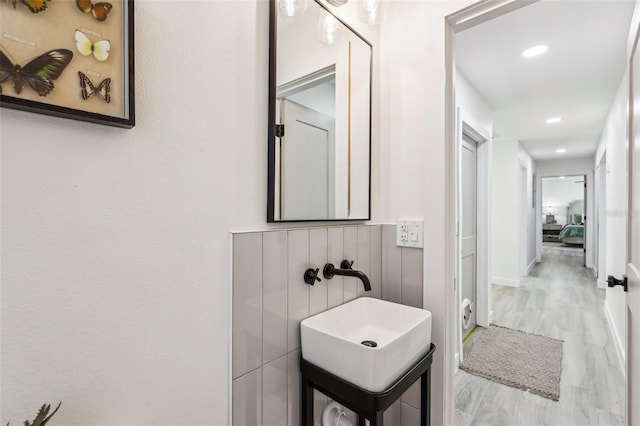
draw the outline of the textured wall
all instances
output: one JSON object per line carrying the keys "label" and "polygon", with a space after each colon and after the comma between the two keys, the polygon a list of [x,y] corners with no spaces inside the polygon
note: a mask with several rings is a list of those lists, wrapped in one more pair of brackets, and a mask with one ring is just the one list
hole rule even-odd
{"label": "textured wall", "polygon": [[[1,109],[2,173],[2,355],[1,424],[18,424],[32,415],[43,402],[64,402],[54,421],[64,425],[163,425],[228,424],[230,275],[229,228],[264,226],[266,201],[266,125],[267,117],[268,7],[264,1],[136,1],[136,90],[137,126],[130,131]],[[13,13],[9,6],[1,13]]]}

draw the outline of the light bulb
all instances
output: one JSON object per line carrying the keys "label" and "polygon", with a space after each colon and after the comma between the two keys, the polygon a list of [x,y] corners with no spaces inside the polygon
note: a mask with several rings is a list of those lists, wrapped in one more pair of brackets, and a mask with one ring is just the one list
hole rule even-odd
{"label": "light bulb", "polygon": [[336,44],[339,38],[340,32],[340,28],[339,23],[335,17],[329,13],[324,10],[320,10],[317,27],[317,36],[318,40],[322,43],[330,46]]}
{"label": "light bulb", "polygon": [[359,16],[361,21],[366,23],[370,25],[375,25],[379,21],[380,13],[380,0],[360,0],[360,11]]}
{"label": "light bulb", "polygon": [[278,0],[278,16],[288,18],[292,17],[299,16],[306,10],[307,6],[307,0]]}

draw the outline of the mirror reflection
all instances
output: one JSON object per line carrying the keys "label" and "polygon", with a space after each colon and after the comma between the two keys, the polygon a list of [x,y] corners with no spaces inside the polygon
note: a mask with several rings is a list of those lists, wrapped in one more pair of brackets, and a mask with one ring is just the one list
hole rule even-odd
{"label": "mirror reflection", "polygon": [[365,220],[370,218],[370,155],[371,45],[314,0],[306,1],[272,0],[271,36],[270,119],[273,127],[269,142],[269,200],[268,221],[349,220]]}

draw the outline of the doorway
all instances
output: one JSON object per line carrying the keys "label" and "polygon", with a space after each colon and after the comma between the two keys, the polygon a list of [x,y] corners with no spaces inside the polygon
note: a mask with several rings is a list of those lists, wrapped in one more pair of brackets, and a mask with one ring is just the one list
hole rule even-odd
{"label": "doorway", "polygon": [[[512,2],[503,2],[503,3],[488,5],[477,4],[449,17],[448,18],[449,26],[447,36],[448,47],[447,52],[451,55],[448,59],[449,73],[448,77],[451,84],[456,79],[452,76],[455,71],[455,63],[456,59],[450,54],[453,50],[454,41],[456,33],[461,31],[489,21],[494,18],[502,16],[517,9],[518,10],[532,3],[521,4],[517,6]],[[542,224],[541,214],[539,213],[540,199],[532,198],[528,202],[539,203],[536,211],[536,223]],[[459,176],[456,171],[449,174],[448,180],[455,182],[457,176]],[[517,167],[517,162],[516,167],[513,172],[513,179],[517,182],[520,171]],[[513,198],[516,205],[520,202],[522,204],[526,203],[524,198],[519,199],[515,195]],[[581,219],[584,225],[585,222],[585,213],[583,211]],[[516,140],[516,150],[521,146],[520,141]],[[534,118],[539,119],[542,117],[535,117],[530,113],[529,118],[533,120]],[[449,100],[453,99],[452,92],[448,92]],[[451,114],[452,110],[450,103],[448,112]],[[540,238],[542,240],[542,232],[538,230]],[[452,153],[449,158],[457,158]],[[579,149],[578,145],[576,145],[575,149]],[[447,208],[451,211],[451,205]],[[548,4],[550,2],[539,2]],[[461,164],[458,161],[454,164]],[[456,230],[461,229],[456,226]],[[584,246],[583,248],[583,257],[584,255]],[[504,32],[502,35],[504,40]],[[565,148],[562,152],[566,152]],[[513,158],[517,159],[517,155]],[[584,238],[586,237],[586,231]]]}
{"label": "doorway", "polygon": [[464,358],[463,343],[473,332],[476,325],[487,327],[490,322],[491,314],[489,274],[489,172],[489,154],[491,147],[490,131],[464,110],[458,109],[458,139],[457,156],[459,163],[459,181],[457,208],[457,214],[460,219],[457,246],[456,267],[460,285],[456,292],[456,367]]}
{"label": "doorway", "polygon": [[583,258],[583,266],[586,266],[586,208],[587,204],[586,183],[586,175],[574,175],[548,176],[542,178],[542,248],[543,252],[562,252],[580,254]]}

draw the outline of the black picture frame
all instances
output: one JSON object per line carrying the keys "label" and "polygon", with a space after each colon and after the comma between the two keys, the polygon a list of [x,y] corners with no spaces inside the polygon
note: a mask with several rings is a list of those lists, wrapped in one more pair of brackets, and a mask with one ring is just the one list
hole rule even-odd
{"label": "black picture frame", "polygon": [[[13,19],[31,19],[37,29],[38,19],[44,19],[49,10],[65,7],[64,12],[68,18],[62,26],[58,25],[55,30],[44,26],[41,32],[31,39],[41,39],[43,47],[38,50],[38,41],[31,42],[29,46],[20,46],[20,36],[8,36],[4,30],[0,36],[0,42],[3,52],[8,51],[7,46],[11,46],[15,52],[24,53],[20,55],[23,59],[44,53],[47,37],[65,40],[60,47],[74,52],[74,56],[61,74],[67,74],[64,85],[56,80],[52,91],[72,91],[73,105],[60,100],[48,102],[53,96],[40,96],[36,101],[34,92],[24,81],[21,94],[16,94],[11,77],[7,77],[1,82],[0,107],[40,114],[129,129],[135,127],[134,0],[110,0],[112,8],[107,18],[100,20],[93,15],[94,2],[87,0],[83,3],[90,5],[90,12],[80,10],[80,1],[59,0],[55,2],[46,2],[47,9],[37,12],[32,12],[19,1],[1,3],[0,26],[6,29],[5,23]],[[84,100],[89,108],[85,109],[78,107],[81,85],[78,79],[78,72],[85,70],[84,64],[90,64],[91,56],[83,57],[78,51],[72,32],[81,29],[89,33],[89,38],[96,38],[100,33],[84,28],[97,28],[99,32],[102,24],[110,19],[114,20],[107,35],[111,40],[111,53],[114,58],[115,65],[109,65],[105,74],[86,72],[96,87],[108,77],[119,83],[110,85],[111,91],[109,99],[118,99],[118,113],[106,112],[109,103],[97,93]],[[104,66],[95,61],[95,67]],[[117,93],[113,91],[114,85],[118,88]],[[57,32],[64,32],[64,38]],[[25,61],[14,63],[24,65]],[[104,104],[104,112],[99,109]]]}

